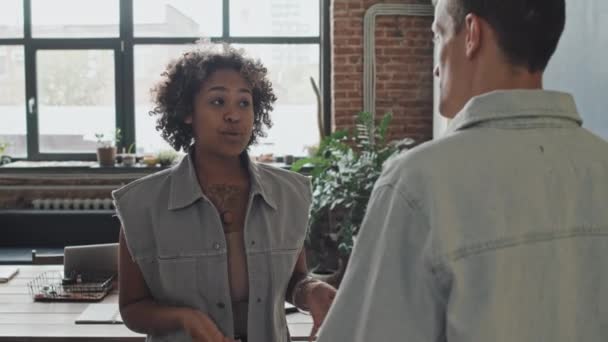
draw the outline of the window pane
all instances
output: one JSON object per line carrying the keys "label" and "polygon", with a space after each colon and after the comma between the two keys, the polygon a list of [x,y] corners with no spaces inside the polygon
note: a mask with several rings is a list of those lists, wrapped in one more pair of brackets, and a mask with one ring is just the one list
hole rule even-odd
{"label": "window pane", "polygon": [[27,152],[26,137],[26,118],[25,95],[25,82],[24,53],[23,46],[0,46],[0,144],[10,144],[3,154],[15,157],[25,157]]}
{"label": "window pane", "polygon": [[319,5],[318,1],[303,0],[259,0],[255,1],[245,0],[230,0],[230,34],[233,36],[319,36]]}
{"label": "window pane", "polygon": [[251,147],[250,152],[252,156],[271,153],[275,156],[293,155],[302,156],[307,154],[306,148],[318,144],[319,140],[317,112],[317,101],[310,80],[311,76],[319,85],[319,45],[313,45],[240,45],[250,56],[261,59],[262,63],[268,68],[274,91],[278,99],[271,114],[271,118],[274,124],[268,132],[268,137],[260,139],[258,145]]}
{"label": "window pane", "polygon": [[39,50],[37,54],[37,80],[39,136],[40,152],[45,153],[94,152],[96,148],[95,133],[113,134],[115,124],[115,99],[114,50]]}
{"label": "window pane", "polygon": [[133,4],[134,20],[134,36],[153,37],[201,37],[222,36],[222,0],[134,0]]}
{"label": "window pane", "polygon": [[22,0],[3,0],[1,5],[0,16],[0,38],[19,38],[23,37],[23,4]]}
{"label": "window pane", "polygon": [[[244,48],[247,54],[255,58],[260,58],[269,71],[269,75],[278,99],[271,117],[274,123],[273,128],[268,131],[268,137],[260,139],[260,144],[251,147],[251,155],[255,156],[272,152],[275,156],[294,155],[299,156],[307,154],[306,147],[318,144],[317,103],[309,78],[313,77],[318,84],[319,73],[319,45],[235,45],[235,47]],[[155,121],[148,114],[153,107],[149,91],[160,78],[160,74],[170,59],[177,57],[183,52],[193,47],[185,45],[167,46],[146,46],[135,46],[135,85],[136,107],[136,136],[139,153],[148,153],[170,148],[155,129]]]}
{"label": "window pane", "polygon": [[152,117],[148,114],[153,108],[150,89],[162,78],[160,76],[171,59],[179,57],[181,53],[192,48],[190,45],[140,45],[134,47],[134,67],[135,89],[135,118],[137,153],[155,153],[162,150],[173,149],[164,140],[156,129],[156,119]]}
{"label": "window pane", "polygon": [[33,37],[57,37],[61,38],[84,37],[115,37],[119,36],[119,1],[117,0],[40,0],[32,0],[32,33]]}

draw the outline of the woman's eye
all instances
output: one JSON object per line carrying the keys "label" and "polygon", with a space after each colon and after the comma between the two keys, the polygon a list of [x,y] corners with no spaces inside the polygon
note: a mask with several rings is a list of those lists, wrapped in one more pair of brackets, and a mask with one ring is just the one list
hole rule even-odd
{"label": "woman's eye", "polygon": [[222,105],[224,104],[224,100],[221,98],[216,98],[211,101],[211,104],[216,105]]}
{"label": "woman's eye", "polygon": [[240,101],[239,105],[242,107],[248,107],[250,106],[250,102],[247,100],[244,100]]}

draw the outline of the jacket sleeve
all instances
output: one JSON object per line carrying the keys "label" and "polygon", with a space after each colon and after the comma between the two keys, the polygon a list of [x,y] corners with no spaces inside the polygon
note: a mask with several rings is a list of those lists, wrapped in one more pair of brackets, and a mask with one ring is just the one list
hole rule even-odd
{"label": "jacket sleeve", "polygon": [[416,202],[410,199],[393,185],[377,186],[374,190],[345,275],[333,305],[320,331],[318,341],[325,342],[351,341],[356,342],[383,341],[444,341],[445,296],[432,270],[431,250],[429,221]]}

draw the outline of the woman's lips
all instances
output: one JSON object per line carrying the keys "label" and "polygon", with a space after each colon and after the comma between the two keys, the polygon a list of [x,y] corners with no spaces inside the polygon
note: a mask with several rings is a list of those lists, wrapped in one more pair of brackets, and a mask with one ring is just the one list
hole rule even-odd
{"label": "woman's lips", "polygon": [[244,134],[242,132],[238,131],[220,131],[220,135],[225,139],[231,142],[241,142],[243,139]]}

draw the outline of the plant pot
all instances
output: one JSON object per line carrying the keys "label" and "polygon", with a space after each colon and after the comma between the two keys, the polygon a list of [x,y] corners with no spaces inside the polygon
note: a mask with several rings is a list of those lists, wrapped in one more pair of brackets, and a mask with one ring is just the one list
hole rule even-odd
{"label": "plant pot", "polygon": [[12,161],[10,157],[6,155],[2,155],[1,157],[0,155],[0,165],[8,164]]}
{"label": "plant pot", "polygon": [[97,159],[100,166],[101,167],[113,167],[115,163],[116,152],[116,148],[114,147],[98,147],[97,150]]}
{"label": "plant pot", "polygon": [[336,288],[339,288],[343,278],[349,261],[350,255],[340,255],[338,261],[339,264],[337,270],[333,271],[328,271],[313,269],[310,271],[309,275],[314,278],[325,282],[331,285]]}
{"label": "plant pot", "polygon": [[124,154],[122,160],[123,165],[127,167],[130,167],[135,165],[136,163],[136,155],[134,154]]}
{"label": "plant pot", "polygon": [[150,167],[156,167],[156,166],[158,163],[158,159],[156,156],[152,155],[145,155],[143,158],[142,162],[147,166]]}

